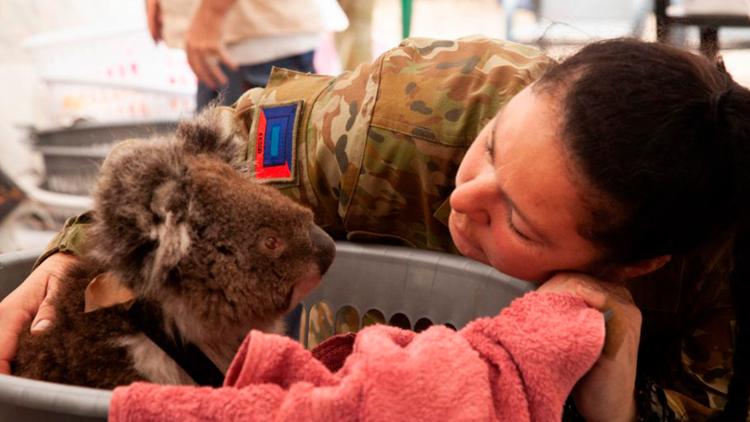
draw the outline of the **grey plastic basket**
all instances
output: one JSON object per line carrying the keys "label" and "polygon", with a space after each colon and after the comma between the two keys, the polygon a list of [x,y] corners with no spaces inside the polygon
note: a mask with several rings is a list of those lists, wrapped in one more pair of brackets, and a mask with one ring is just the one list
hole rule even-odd
{"label": "grey plastic basket", "polygon": [[[321,286],[305,299],[304,306],[308,316],[312,307],[320,303],[326,303],[334,313],[345,307],[354,308],[361,315],[369,310],[379,310],[389,322],[394,315],[404,314],[412,323],[425,318],[436,324],[447,323],[459,328],[469,321],[480,316],[494,315],[514,298],[532,289],[532,284],[503,275],[490,267],[458,256],[399,247],[363,245],[337,241],[337,255]],[[81,420],[105,420],[111,395],[109,391],[68,386],[0,375],[0,421]],[[7,295],[28,273],[38,253],[21,252],[0,255],[0,297]],[[304,343],[309,339],[305,334]]]}

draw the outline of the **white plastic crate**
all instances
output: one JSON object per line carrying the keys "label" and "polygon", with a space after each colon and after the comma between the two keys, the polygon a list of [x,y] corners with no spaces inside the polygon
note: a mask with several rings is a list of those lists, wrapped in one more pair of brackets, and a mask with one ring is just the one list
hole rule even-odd
{"label": "white plastic crate", "polygon": [[38,34],[26,40],[24,45],[31,54],[42,79],[73,80],[111,84],[115,84],[152,89],[171,90],[178,92],[194,92],[196,79],[188,65],[183,50],[167,48],[164,44],[155,45],[144,25],[130,25],[110,28],[88,26]]}
{"label": "white plastic crate", "polygon": [[196,79],[188,65],[183,51],[154,44],[144,25],[131,25],[113,28],[87,26],[39,34],[27,39],[24,45],[30,53],[43,82],[43,91],[39,96],[44,126],[67,126],[79,120],[91,120],[104,123],[156,120],[174,120],[191,114],[195,107]]}
{"label": "white plastic crate", "polygon": [[186,92],[160,88],[147,88],[135,85],[131,86],[124,84],[49,79],[44,81],[44,93],[39,109],[51,119],[54,127],[67,127],[79,121],[92,121],[102,123],[122,123],[159,120],[178,120],[189,116],[195,111],[195,94],[191,91]]}

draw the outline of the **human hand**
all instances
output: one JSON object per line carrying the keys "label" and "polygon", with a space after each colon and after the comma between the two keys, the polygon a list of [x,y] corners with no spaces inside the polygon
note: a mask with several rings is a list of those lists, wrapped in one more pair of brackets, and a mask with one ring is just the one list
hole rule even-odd
{"label": "human hand", "polygon": [[222,42],[221,28],[228,9],[211,7],[203,0],[193,17],[186,34],[185,43],[185,49],[189,65],[201,82],[214,89],[227,83],[228,79],[219,64],[222,63],[233,71],[238,67],[231,58]]}
{"label": "human hand", "polygon": [[582,274],[562,273],[553,277],[539,288],[538,292],[563,292],[572,293],[580,297],[590,306],[604,312],[611,311],[613,316],[608,320],[605,344],[601,356],[592,368],[576,385],[573,394],[577,409],[586,421],[634,421],[636,416],[635,384],[638,348],[640,339],[642,316],[640,310],[636,307],[628,290],[623,285],[605,282]]}
{"label": "human hand", "polygon": [[71,264],[78,260],[75,256],[63,253],[56,253],[48,258],[28,276],[24,282],[0,302],[0,374],[10,374],[10,364],[15,356],[18,344],[18,339],[27,323],[32,320],[31,333],[39,332],[49,327],[51,321],[54,317],[54,310],[49,301],[54,295],[58,285],[59,279]]}
{"label": "human hand", "polygon": [[147,22],[149,31],[154,42],[157,43],[162,39],[162,18],[160,5],[158,0],[146,0],[146,4]]}

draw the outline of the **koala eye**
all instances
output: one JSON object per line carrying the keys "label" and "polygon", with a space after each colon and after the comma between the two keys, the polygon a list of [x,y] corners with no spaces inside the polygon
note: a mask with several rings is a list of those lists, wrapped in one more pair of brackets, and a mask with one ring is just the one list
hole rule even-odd
{"label": "koala eye", "polygon": [[277,249],[280,245],[280,243],[279,239],[273,236],[266,236],[264,240],[264,247],[268,250],[273,250]]}
{"label": "koala eye", "polygon": [[265,254],[275,257],[278,257],[283,251],[285,245],[283,239],[281,239],[275,231],[266,229],[260,231],[256,244],[259,250]]}

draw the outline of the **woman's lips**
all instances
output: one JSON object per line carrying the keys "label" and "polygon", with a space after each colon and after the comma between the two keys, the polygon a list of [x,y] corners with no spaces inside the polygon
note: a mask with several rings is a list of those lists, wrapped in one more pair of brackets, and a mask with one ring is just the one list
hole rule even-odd
{"label": "woman's lips", "polygon": [[480,248],[476,247],[467,237],[461,223],[463,222],[466,217],[454,211],[450,214],[449,221],[449,228],[454,242],[457,248],[463,255],[484,263],[486,261],[482,259],[483,255]]}

